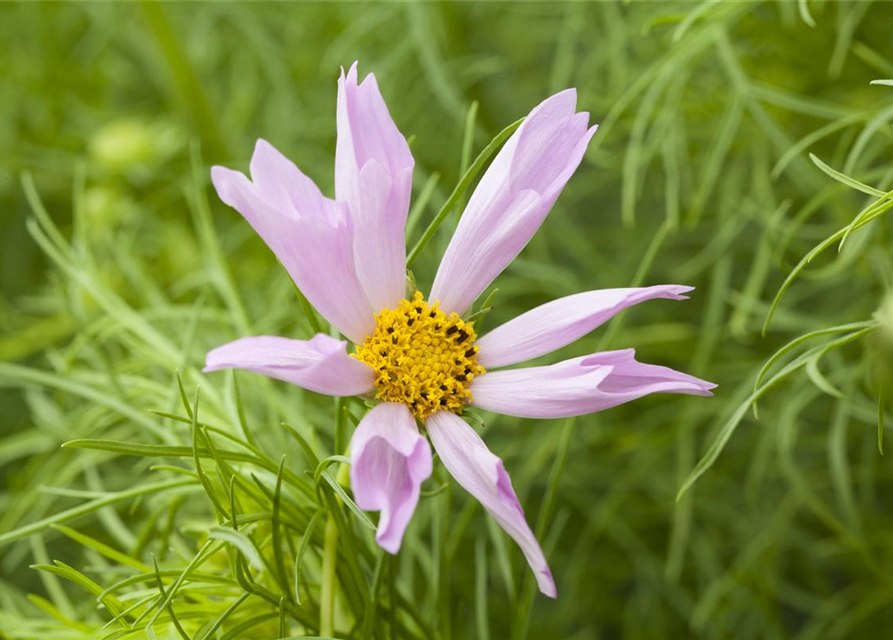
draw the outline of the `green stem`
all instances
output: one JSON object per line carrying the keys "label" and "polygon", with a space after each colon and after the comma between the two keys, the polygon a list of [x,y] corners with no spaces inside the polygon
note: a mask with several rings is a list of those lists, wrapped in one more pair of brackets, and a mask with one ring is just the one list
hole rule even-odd
{"label": "green stem", "polygon": [[324,551],[322,573],[320,611],[320,635],[324,637],[333,637],[335,594],[335,572],[337,555],[338,531],[333,516],[329,515],[325,528]]}
{"label": "green stem", "polygon": [[450,519],[448,514],[450,513],[451,484],[447,481],[447,485],[441,497],[441,507],[437,513],[437,518],[440,564],[439,576],[440,582],[438,590],[440,611],[439,613],[440,639],[449,640],[453,637],[452,630],[450,578],[451,574],[451,557],[449,551],[449,533]]}
{"label": "green stem", "polygon": [[[330,513],[328,517],[324,534],[324,544],[320,609],[320,636],[325,637],[333,637],[336,587],[336,568],[338,545],[338,529],[334,515]],[[336,480],[339,484],[346,486],[348,482],[348,465],[342,464],[339,469]],[[341,502],[337,501],[330,503],[333,508],[339,508]]]}
{"label": "green stem", "polygon": [[[348,446],[347,421],[346,416],[348,401],[347,397],[338,397],[335,402],[335,426],[334,443],[335,453],[345,452],[345,456],[350,454],[347,452]],[[348,481],[347,475],[342,482],[341,475],[345,467],[342,465],[339,469],[338,479],[341,484],[346,486]]]}

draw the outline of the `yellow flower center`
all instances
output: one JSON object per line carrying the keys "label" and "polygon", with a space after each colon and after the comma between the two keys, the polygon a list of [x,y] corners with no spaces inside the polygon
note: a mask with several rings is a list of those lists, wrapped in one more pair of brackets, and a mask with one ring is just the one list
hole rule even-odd
{"label": "yellow flower center", "polygon": [[403,299],[395,309],[386,309],[376,314],[377,326],[352,355],[372,368],[376,375],[376,395],[381,401],[404,402],[418,419],[423,420],[435,412],[444,409],[459,413],[472,398],[469,386],[474,377],[485,373],[484,367],[476,363],[478,348],[473,345],[476,335],[471,324],[465,323],[455,312],[448,315],[440,310],[437,301],[429,306],[421,293],[417,292],[412,300]]}

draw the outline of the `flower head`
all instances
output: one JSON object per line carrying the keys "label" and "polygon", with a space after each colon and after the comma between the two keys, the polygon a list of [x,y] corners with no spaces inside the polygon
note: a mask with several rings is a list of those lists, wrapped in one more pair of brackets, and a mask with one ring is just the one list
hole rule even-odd
{"label": "flower head", "polygon": [[485,373],[484,369],[477,361],[478,348],[474,343],[476,336],[472,324],[465,323],[455,311],[448,316],[435,303],[429,307],[420,292],[416,292],[412,301],[403,299],[395,309],[385,309],[376,315],[377,327],[356,350],[355,357],[370,366],[376,375],[375,384],[379,400],[406,404],[417,419],[424,420],[440,409],[459,413],[473,399],[469,387],[475,377]]}
{"label": "flower head", "polygon": [[313,391],[336,396],[373,395],[380,402],[360,421],[351,443],[351,484],[358,507],[380,512],[377,541],[388,552],[396,553],[420,496],[420,487],[432,472],[431,442],[454,479],[476,498],[520,546],[544,594],[555,598],[556,588],[542,550],[528,525],[503,463],[460,416],[467,405],[512,415],[539,418],[567,417],[603,410],[656,392],[707,395],[715,385],[667,368],[637,362],[632,349],[594,354],[548,366],[493,371],[550,353],[577,340],[629,306],[654,298],[683,299],[690,287],[671,285],[590,291],[548,302],[479,337],[463,314],[532,238],[582,159],[596,126],[588,126],[588,113],[576,111],[576,94],[572,88],[550,97],[533,110],[497,155],[470,199],[439,268],[427,301],[421,292],[405,297],[405,229],[414,163],[407,144],[390,117],[373,74],[357,84],[356,62],[338,83],[335,201],[325,197],[309,178],[270,145],[259,140],[251,162],[251,178],[222,167],[212,168],[212,180],[222,200],[240,211],[278,257],[306,297],[329,322],[354,343],[354,353],[347,354],[347,343],[321,334],[308,341],[271,337],[244,338],[210,351],[205,371],[238,367],[290,382]]}

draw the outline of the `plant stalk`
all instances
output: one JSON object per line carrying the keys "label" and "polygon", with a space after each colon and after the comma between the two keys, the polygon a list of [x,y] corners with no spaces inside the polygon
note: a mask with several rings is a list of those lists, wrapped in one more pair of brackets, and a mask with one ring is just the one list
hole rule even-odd
{"label": "plant stalk", "polygon": [[324,550],[321,587],[320,616],[320,635],[324,637],[333,637],[335,594],[335,571],[337,555],[338,530],[333,517],[329,515],[327,521],[324,536]]}

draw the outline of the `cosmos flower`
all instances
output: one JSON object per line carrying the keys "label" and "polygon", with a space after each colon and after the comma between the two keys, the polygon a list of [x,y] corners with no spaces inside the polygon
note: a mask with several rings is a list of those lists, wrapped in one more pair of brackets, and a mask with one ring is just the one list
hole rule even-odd
{"label": "cosmos flower", "polygon": [[246,337],[210,351],[205,370],[246,369],[320,393],[336,396],[360,395],[379,401],[360,422],[351,441],[351,486],[359,508],[380,512],[376,540],[386,551],[396,554],[419,499],[420,487],[433,471],[430,441],[450,475],[474,496],[520,546],[544,594],[554,598],[557,592],[546,559],[527,522],[503,463],[460,416],[467,405],[524,418],[559,418],[596,412],[655,392],[708,395],[714,385],[664,367],[636,362],[633,349],[600,353],[539,367],[500,369],[550,353],[579,339],[627,307],[655,298],[682,299],[690,287],[671,285],[589,291],[548,302],[478,337],[473,323],[462,319],[478,297],[530,241],[582,159],[596,126],[588,127],[588,113],[576,111],[576,94],[573,88],[554,95],[535,107],[497,155],[472,195],[442,261],[427,299],[418,291],[407,293],[404,238],[414,162],[409,147],[391,118],[372,74],[358,84],[356,62],[338,82],[335,200],[325,197],[311,180],[267,142],[259,140],[250,163],[250,177],[223,167],[212,168],[212,180],[221,199],[240,212],[278,257],[302,292],[323,317],[355,345],[320,333],[308,341],[274,337]]}

